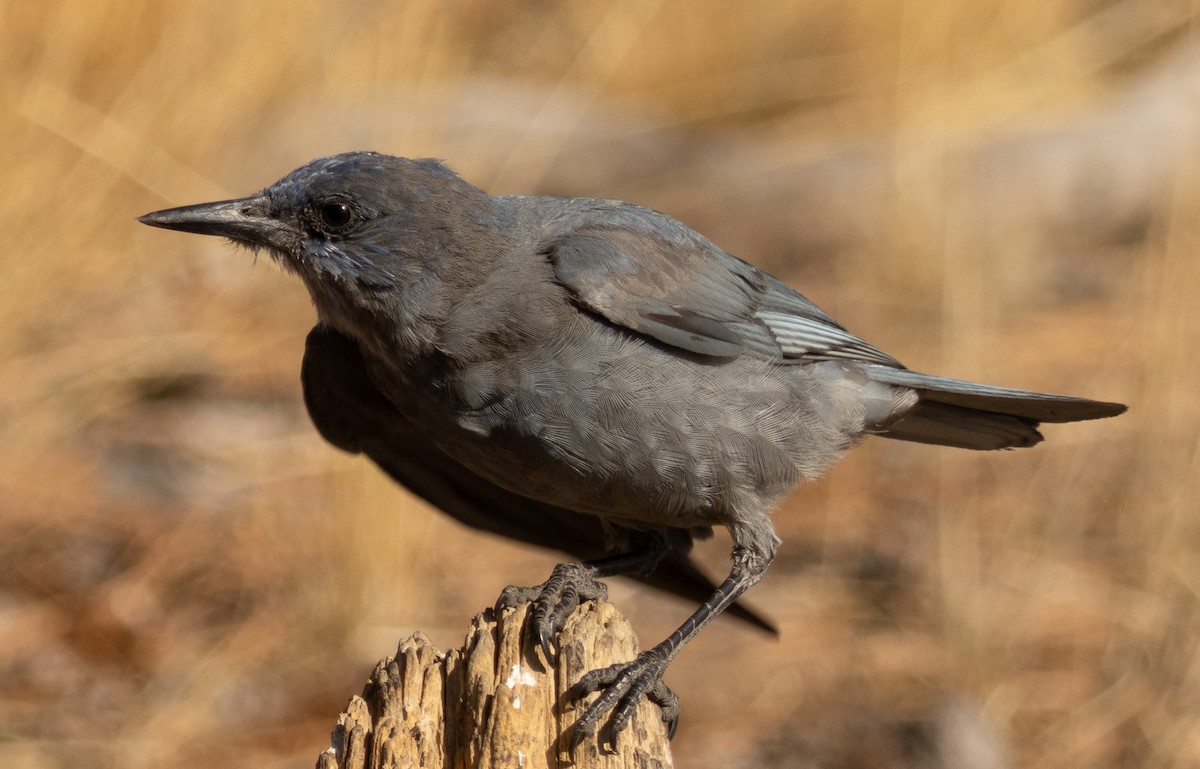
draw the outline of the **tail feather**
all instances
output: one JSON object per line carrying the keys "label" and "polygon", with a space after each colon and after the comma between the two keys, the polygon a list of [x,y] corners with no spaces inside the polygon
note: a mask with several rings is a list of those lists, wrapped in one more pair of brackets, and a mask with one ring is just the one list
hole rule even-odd
{"label": "tail feather", "polygon": [[915,408],[879,434],[896,439],[982,450],[1031,446],[1043,439],[1036,426],[1043,422],[1068,422],[1111,417],[1124,412],[1127,408],[1121,404],[979,384],[877,365],[867,365],[865,370],[873,381],[914,389],[920,398]]}
{"label": "tail feather", "polygon": [[923,401],[901,419],[879,434],[884,437],[915,442],[979,450],[988,450],[1033,446],[1044,438],[1036,428],[1037,422],[1024,418],[927,401]]}

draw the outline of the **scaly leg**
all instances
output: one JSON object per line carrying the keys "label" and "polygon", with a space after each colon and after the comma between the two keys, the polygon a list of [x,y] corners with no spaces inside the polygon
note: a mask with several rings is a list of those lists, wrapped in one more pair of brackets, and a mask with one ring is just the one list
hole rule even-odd
{"label": "scaly leg", "polygon": [[662,719],[669,724],[669,735],[673,735],[678,721],[678,698],[661,680],[674,655],[707,623],[722,612],[750,587],[759,581],[772,560],[778,540],[768,528],[769,538],[758,538],[757,546],[736,546],[733,553],[733,564],[729,576],[705,602],[666,639],[632,661],[589,672],[571,689],[571,696],[577,699],[598,691],[602,693],[587,709],[575,724],[570,746],[572,757],[579,744],[596,733],[601,717],[613,710],[607,729],[607,737],[601,744],[601,749],[615,752],[617,735],[626,727],[641,700],[646,696],[662,708]]}

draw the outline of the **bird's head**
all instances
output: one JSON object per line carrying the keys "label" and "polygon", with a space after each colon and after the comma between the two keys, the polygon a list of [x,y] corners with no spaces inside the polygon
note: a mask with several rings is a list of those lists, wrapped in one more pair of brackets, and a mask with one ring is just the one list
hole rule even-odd
{"label": "bird's head", "polygon": [[436,313],[445,284],[471,280],[472,274],[486,268],[477,259],[461,258],[485,231],[492,236],[499,220],[494,200],[463,180],[439,161],[427,159],[414,160],[369,152],[353,152],[313,160],[262,191],[245,198],[166,209],[140,217],[140,222],[157,227],[223,237],[256,250],[265,249],[282,267],[302,277],[323,317],[335,323],[342,316],[360,311],[411,314]]}

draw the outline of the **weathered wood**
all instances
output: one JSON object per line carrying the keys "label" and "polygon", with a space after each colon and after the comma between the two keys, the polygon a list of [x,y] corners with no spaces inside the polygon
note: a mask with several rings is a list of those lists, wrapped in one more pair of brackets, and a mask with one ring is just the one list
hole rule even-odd
{"label": "weathered wood", "polygon": [[394,657],[379,661],[361,696],[352,697],[345,711],[338,717],[329,748],[318,758],[317,769],[388,769],[404,767],[435,769],[552,769],[569,766],[581,769],[627,767],[671,767],[666,729],[657,706],[644,701],[626,730],[618,737],[616,754],[601,753],[594,738],[578,746],[573,762],[567,752],[573,724],[592,695],[582,703],[570,703],[564,694],[586,671],[633,659],[638,652],[637,641],[627,621],[607,602],[587,602],[570,616],[558,638],[558,659],[548,664],[538,648],[522,648],[521,631],[528,606],[499,612],[488,610],[474,618],[462,648],[443,653],[420,632],[401,642]]}

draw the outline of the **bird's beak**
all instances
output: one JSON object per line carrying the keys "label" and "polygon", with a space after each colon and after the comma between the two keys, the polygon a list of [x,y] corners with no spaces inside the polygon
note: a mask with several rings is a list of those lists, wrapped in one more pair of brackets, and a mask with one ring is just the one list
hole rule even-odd
{"label": "bird's beak", "polygon": [[269,201],[264,195],[245,198],[186,206],[158,211],[139,217],[138,221],[152,226],[193,233],[226,237],[249,245],[282,248],[286,245],[290,229],[285,223],[269,215]]}

